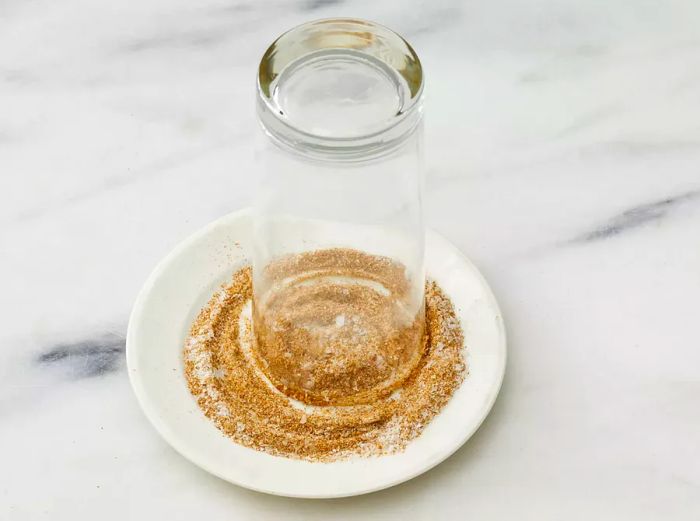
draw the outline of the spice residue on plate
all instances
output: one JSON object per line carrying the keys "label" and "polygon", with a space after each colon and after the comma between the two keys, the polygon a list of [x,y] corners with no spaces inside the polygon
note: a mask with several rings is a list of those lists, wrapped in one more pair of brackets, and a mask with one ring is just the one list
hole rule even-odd
{"label": "spice residue on plate", "polygon": [[256,276],[253,303],[253,319],[255,338],[253,353],[260,367],[269,379],[283,394],[312,405],[355,405],[375,402],[400,387],[417,366],[423,354],[425,321],[423,281],[414,285],[403,264],[386,256],[374,255],[348,248],[331,248],[281,256],[265,266]]}
{"label": "spice residue on plate", "polygon": [[426,283],[425,310],[425,346],[418,364],[397,390],[373,402],[353,405],[307,405],[283,394],[269,380],[259,366],[251,348],[254,341],[251,318],[252,281],[250,267],[245,267],[234,274],[231,282],[223,286],[211,299],[195,320],[185,344],[184,353],[185,372],[189,388],[207,417],[223,432],[239,444],[275,455],[314,461],[331,461],[356,456],[371,456],[402,451],[410,441],[416,438],[447,403],[464,378],[466,370],[463,353],[463,333],[450,301],[434,281]]}

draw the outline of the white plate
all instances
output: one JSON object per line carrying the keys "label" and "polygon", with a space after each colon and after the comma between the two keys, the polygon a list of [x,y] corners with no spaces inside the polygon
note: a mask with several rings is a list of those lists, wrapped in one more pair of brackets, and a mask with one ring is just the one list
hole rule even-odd
{"label": "white plate", "polygon": [[314,463],[273,456],[238,445],[225,436],[204,416],[188,390],[183,372],[182,347],[192,321],[216,288],[229,279],[233,271],[247,262],[246,253],[251,247],[250,215],[244,210],[217,220],[184,241],[157,266],[139,294],[130,318],[126,347],[128,370],[133,389],[145,413],[159,433],[183,456],[214,475],[241,486],[263,492],[286,496],[316,498],[351,496],[378,490],[406,481],[432,468],[456,451],[478,428],[492,407],[501,385],[506,363],[506,339],[502,318],[495,299],[486,282],[475,267],[451,244],[433,232],[427,233],[426,264],[428,275],[436,280],[453,301],[465,332],[466,358],[469,373],[446,407],[401,454],[328,463]]}

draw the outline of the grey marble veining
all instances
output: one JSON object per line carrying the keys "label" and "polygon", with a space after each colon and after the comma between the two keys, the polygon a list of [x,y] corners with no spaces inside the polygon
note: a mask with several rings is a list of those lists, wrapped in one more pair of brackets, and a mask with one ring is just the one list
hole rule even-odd
{"label": "grey marble veining", "polygon": [[110,335],[99,338],[85,340],[71,344],[59,344],[52,346],[35,358],[36,365],[52,369],[58,368],[68,376],[74,379],[96,377],[106,375],[122,368],[125,349],[125,342],[123,336]]}
{"label": "grey marble veining", "polygon": [[[700,352],[696,327],[700,289],[700,4],[693,0],[659,2],[538,0],[531,2],[316,0],[91,1],[0,2],[0,317],[0,520],[162,519],[412,519],[635,520],[688,520],[700,517]],[[501,304],[509,334],[509,364],[503,390],[491,415],[468,444],[435,470],[402,486],[365,497],[329,502],[296,501],[259,495],[233,487],[193,467],[165,444],[145,420],[129,388],[124,355],[125,326],[137,292],[155,264],[182,239],[215,218],[248,204],[255,184],[254,131],[254,74],[264,49],[279,33],[302,21],[333,16],[356,16],[378,21],[402,32],[421,55],[426,73],[426,221],[468,254],[487,276]]]}
{"label": "grey marble veining", "polygon": [[684,203],[697,201],[700,196],[700,190],[694,190],[671,197],[633,207],[609,219],[603,224],[574,239],[574,242],[590,242],[610,238],[631,229],[662,220],[673,210]]}

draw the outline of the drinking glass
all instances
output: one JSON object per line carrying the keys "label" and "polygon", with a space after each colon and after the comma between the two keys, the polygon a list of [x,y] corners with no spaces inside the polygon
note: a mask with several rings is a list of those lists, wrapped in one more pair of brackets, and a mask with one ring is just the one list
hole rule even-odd
{"label": "drinking glass", "polygon": [[257,84],[257,114],[262,129],[259,156],[262,171],[254,211],[253,300],[254,356],[271,383],[280,391],[309,405],[342,405],[370,403],[395,391],[417,366],[425,346],[424,289],[424,229],[422,211],[422,113],[423,73],[420,60],[410,45],[396,33],[376,23],[354,19],[328,19],[303,24],[281,35],[266,51],[259,65]]}

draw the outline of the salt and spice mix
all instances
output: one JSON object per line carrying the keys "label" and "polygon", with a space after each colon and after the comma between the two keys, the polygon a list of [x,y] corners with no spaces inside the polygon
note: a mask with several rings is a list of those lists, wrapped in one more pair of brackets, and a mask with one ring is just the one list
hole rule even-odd
{"label": "salt and spice mix", "polygon": [[253,351],[263,372],[280,391],[307,404],[322,405],[350,405],[374,402],[400,386],[416,367],[423,353],[425,315],[423,303],[412,302],[411,285],[403,265],[389,258],[345,248],[335,248],[284,256],[267,265],[263,275],[269,288],[265,293],[257,292],[253,301],[253,310],[255,339]]}
{"label": "salt and spice mix", "polygon": [[[214,295],[195,320],[184,347],[185,372],[189,388],[207,417],[237,443],[275,455],[314,461],[332,461],[355,456],[371,456],[402,451],[444,407],[467,373],[463,353],[463,334],[451,302],[434,281],[425,284],[425,306],[418,317],[402,316],[393,306],[400,306],[403,282],[398,267],[385,259],[350,250],[322,250],[284,259],[269,268],[279,272],[280,280],[297,277],[302,273],[321,272],[323,279],[308,285],[299,280],[283,288],[276,298],[257,305],[256,313],[265,305],[269,322],[262,323],[271,330],[253,333],[251,268],[242,268]],[[372,279],[389,290],[387,294],[367,286],[356,288],[341,281],[359,276]],[[298,330],[288,329],[287,325],[311,320],[319,336],[296,337]],[[329,344],[342,350],[334,357],[324,351]],[[255,335],[267,342],[262,355]],[[313,302],[332,302],[314,310]],[[360,352],[347,348],[354,345]]]}

